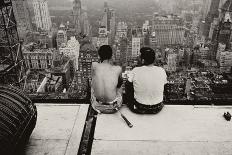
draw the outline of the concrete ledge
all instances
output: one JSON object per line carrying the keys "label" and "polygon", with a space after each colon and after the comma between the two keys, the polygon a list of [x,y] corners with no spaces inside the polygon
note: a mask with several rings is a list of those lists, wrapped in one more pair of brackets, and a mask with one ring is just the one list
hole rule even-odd
{"label": "concrete ledge", "polygon": [[83,105],[85,104],[79,105],[75,104],[75,105],[63,105],[55,104],[57,105],[51,104],[48,105],[44,104],[37,104],[38,116],[37,123],[35,128],[29,140],[29,142],[23,154],[28,155],[45,155],[43,154],[50,155],[76,155],[78,151],[84,127],[85,121],[87,114],[89,105]]}
{"label": "concrete ledge", "polygon": [[221,154],[231,154],[232,150],[231,143],[232,145],[232,124],[224,119],[222,115],[225,111],[229,111],[232,113],[231,107],[200,106],[194,106],[170,105],[165,107],[158,115],[142,115],[134,114],[125,107],[120,110],[134,126],[133,128],[129,128],[120,116],[119,113],[108,115],[104,114],[98,115],[92,151],[92,155],[99,154],[105,155],[110,154],[141,154],[139,155],[148,154]]}

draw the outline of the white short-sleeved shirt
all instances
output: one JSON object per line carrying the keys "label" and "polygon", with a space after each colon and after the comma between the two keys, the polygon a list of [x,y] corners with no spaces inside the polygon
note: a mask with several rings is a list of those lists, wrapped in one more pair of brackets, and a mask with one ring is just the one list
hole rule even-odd
{"label": "white short-sleeved shirt", "polygon": [[128,77],[128,81],[133,82],[134,92],[134,96],[136,100],[137,101],[142,104],[149,105],[154,105],[159,103],[163,101],[163,96],[164,86],[167,82],[167,76],[165,71],[163,68],[155,66],[143,66],[141,67],[137,67],[132,70],[129,74]]}

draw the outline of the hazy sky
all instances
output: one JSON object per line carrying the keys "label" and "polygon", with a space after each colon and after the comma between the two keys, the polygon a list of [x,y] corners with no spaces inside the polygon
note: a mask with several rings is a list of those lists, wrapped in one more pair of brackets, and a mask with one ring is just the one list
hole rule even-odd
{"label": "hazy sky", "polygon": [[[171,9],[173,5],[180,4],[181,4],[181,1],[186,1],[190,2],[197,1],[199,0],[81,0],[82,4],[82,5],[87,7],[87,9],[102,9],[104,4],[104,2],[108,2],[109,6],[113,8],[119,8],[124,9],[136,8],[136,6],[153,6],[155,5],[164,8],[165,10],[167,9]],[[49,8],[52,9],[71,9],[73,0],[48,0]]]}

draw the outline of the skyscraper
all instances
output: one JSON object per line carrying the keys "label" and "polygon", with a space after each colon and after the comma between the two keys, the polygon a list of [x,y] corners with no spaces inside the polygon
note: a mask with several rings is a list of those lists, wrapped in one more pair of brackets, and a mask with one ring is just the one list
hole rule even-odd
{"label": "skyscraper", "polygon": [[139,37],[132,37],[132,57],[137,57],[139,54],[140,49],[141,45],[141,38]]}
{"label": "skyscraper", "polygon": [[78,41],[75,37],[71,37],[69,41],[68,41],[66,46],[64,47],[59,48],[60,53],[64,54],[66,56],[70,57],[71,61],[72,59],[74,63],[74,68],[76,72],[78,69],[78,63],[79,55],[80,45]]}
{"label": "skyscraper", "polygon": [[99,32],[97,40],[97,47],[99,47],[103,45],[108,45],[109,43],[109,41],[107,31],[105,27],[103,26],[102,25],[99,29]]}
{"label": "skyscraper", "polygon": [[67,42],[67,35],[65,30],[58,30],[57,35],[56,42],[57,40],[57,49],[59,49],[63,43],[66,44]]}
{"label": "skyscraper", "polygon": [[232,10],[232,2],[231,0],[227,0],[221,8],[219,18],[220,21],[219,26],[218,42],[226,44],[226,48],[228,49],[230,45],[231,35],[232,18],[231,14]]}
{"label": "skyscraper", "polygon": [[167,17],[162,16],[154,15],[152,22],[152,32],[155,32],[156,37],[157,41],[157,45],[161,46],[166,45],[174,45],[183,44],[184,42],[184,36],[185,30],[184,28],[182,19],[176,16],[171,15],[165,16]]}
{"label": "skyscraper", "polygon": [[51,29],[52,25],[50,16],[48,8],[48,4],[47,0],[34,0],[33,3],[35,17],[35,21],[36,23],[37,29],[40,29],[48,31]]}
{"label": "skyscraper", "polygon": [[105,2],[104,5],[104,13],[102,21],[101,26],[105,26],[107,30],[107,31],[110,35],[110,43],[111,41],[111,44],[114,39],[116,31],[116,19],[115,12],[114,10],[109,8],[107,2]]}
{"label": "skyscraper", "polygon": [[32,31],[32,27],[30,18],[32,18],[29,15],[28,5],[27,0],[12,0],[12,4],[15,17],[17,24],[17,28],[20,39],[25,39],[28,33]]}
{"label": "skyscraper", "polygon": [[211,24],[213,22],[214,18],[217,18],[219,14],[219,10],[218,12],[219,8],[220,0],[211,0],[211,4],[209,9],[209,13],[208,11],[205,21],[205,26],[203,34],[205,37],[209,37],[209,33]]}
{"label": "skyscraper", "polygon": [[96,48],[89,42],[88,42],[84,44],[80,47],[80,53],[78,63],[79,63],[78,68],[79,66],[79,71],[82,72],[82,76],[85,78],[86,78],[90,79],[91,77],[91,68],[92,62],[97,62],[98,60],[98,56]]}
{"label": "skyscraper", "polygon": [[81,0],[74,0],[73,3],[73,22],[75,23],[73,23],[75,27],[75,29],[77,33],[81,33],[82,32],[81,23]]}

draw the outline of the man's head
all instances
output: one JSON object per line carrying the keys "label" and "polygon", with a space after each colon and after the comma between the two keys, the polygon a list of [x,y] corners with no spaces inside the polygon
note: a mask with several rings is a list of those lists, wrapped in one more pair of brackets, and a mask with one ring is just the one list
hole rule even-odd
{"label": "man's head", "polygon": [[98,52],[101,62],[103,62],[105,60],[111,59],[112,57],[112,48],[108,45],[103,45],[99,48]]}
{"label": "man's head", "polygon": [[148,47],[142,47],[140,50],[141,56],[140,57],[143,65],[149,65],[154,63],[155,59],[155,54],[154,50]]}

